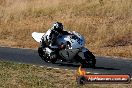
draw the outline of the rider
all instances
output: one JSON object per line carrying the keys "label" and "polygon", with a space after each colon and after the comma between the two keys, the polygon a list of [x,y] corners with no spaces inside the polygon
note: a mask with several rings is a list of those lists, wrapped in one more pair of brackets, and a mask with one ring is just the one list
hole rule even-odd
{"label": "rider", "polygon": [[[47,31],[42,38],[44,38],[42,40],[49,42],[50,42],[51,46],[55,45],[57,37],[60,35],[66,35],[71,33],[68,32],[63,30],[63,24],[59,22],[57,22],[53,24],[52,28]],[[43,41],[41,42],[43,43]],[[42,45],[43,45],[44,44],[42,44]]]}

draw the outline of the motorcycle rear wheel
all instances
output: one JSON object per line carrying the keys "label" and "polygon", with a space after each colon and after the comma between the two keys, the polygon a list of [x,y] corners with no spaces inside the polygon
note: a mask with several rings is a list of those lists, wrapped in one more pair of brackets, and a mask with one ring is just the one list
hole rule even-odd
{"label": "motorcycle rear wheel", "polygon": [[52,61],[49,60],[49,58],[44,56],[43,48],[41,47],[38,48],[38,53],[42,60],[43,60],[48,63]]}
{"label": "motorcycle rear wheel", "polygon": [[54,63],[58,60],[56,58],[52,59],[49,58],[51,57],[46,56],[48,57],[44,56],[43,48],[41,47],[38,48],[38,53],[42,60],[43,60],[47,63],[51,63],[56,64]]}

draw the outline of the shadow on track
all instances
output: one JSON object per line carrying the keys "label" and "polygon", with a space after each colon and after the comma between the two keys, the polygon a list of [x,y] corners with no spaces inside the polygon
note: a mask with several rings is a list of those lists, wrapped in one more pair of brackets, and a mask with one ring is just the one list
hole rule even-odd
{"label": "shadow on track", "polygon": [[99,69],[110,70],[119,70],[121,69],[111,68],[101,67],[97,67],[97,66],[93,69]]}
{"label": "shadow on track", "polygon": [[[73,67],[77,67],[77,69],[80,65],[69,63],[55,63],[56,65],[61,66]],[[93,68],[93,69],[97,69],[110,70],[119,70],[121,69],[114,68],[102,67],[95,66],[97,67]]]}
{"label": "shadow on track", "polygon": [[62,66],[73,67],[77,67],[81,66],[76,64],[70,63],[54,63],[57,64],[58,66]]}

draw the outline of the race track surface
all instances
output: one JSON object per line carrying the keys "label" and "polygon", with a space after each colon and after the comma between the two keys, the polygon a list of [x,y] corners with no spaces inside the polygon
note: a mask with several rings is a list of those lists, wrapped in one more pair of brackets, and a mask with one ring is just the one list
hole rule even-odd
{"label": "race track surface", "polygon": [[[55,63],[57,64],[46,63],[42,60],[41,59],[38,55],[37,50],[27,49],[12,48],[4,47],[0,47],[0,60],[3,61],[10,61],[14,62],[30,64],[44,66],[58,68],[68,69],[72,70],[76,70],[79,66],[79,64],[70,64],[59,62]],[[89,72],[89,71],[93,73],[114,74],[130,74],[132,77],[132,60],[123,60],[119,58],[115,58],[117,59],[110,57],[112,58],[108,57],[101,57],[97,56],[96,59],[97,61],[96,68],[92,69],[94,68],[86,68],[87,71]]]}

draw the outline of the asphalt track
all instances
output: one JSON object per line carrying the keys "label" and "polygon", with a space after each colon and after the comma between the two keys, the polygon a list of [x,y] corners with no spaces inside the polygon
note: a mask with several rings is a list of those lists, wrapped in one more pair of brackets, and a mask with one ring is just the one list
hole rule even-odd
{"label": "asphalt track", "polygon": [[[44,66],[56,68],[60,68],[72,70],[76,70],[79,66],[79,64],[69,64],[60,62],[56,62],[56,64],[46,63],[42,60],[41,59],[38,55],[37,50],[30,49],[26,49],[12,48],[4,47],[0,47],[0,60],[3,61],[10,61],[19,63],[34,64],[32,65]],[[132,60],[125,60],[118,58],[106,57],[96,56],[97,61],[96,68],[92,69],[94,68],[86,68],[86,71],[94,73],[107,74],[130,74],[132,77]]]}

